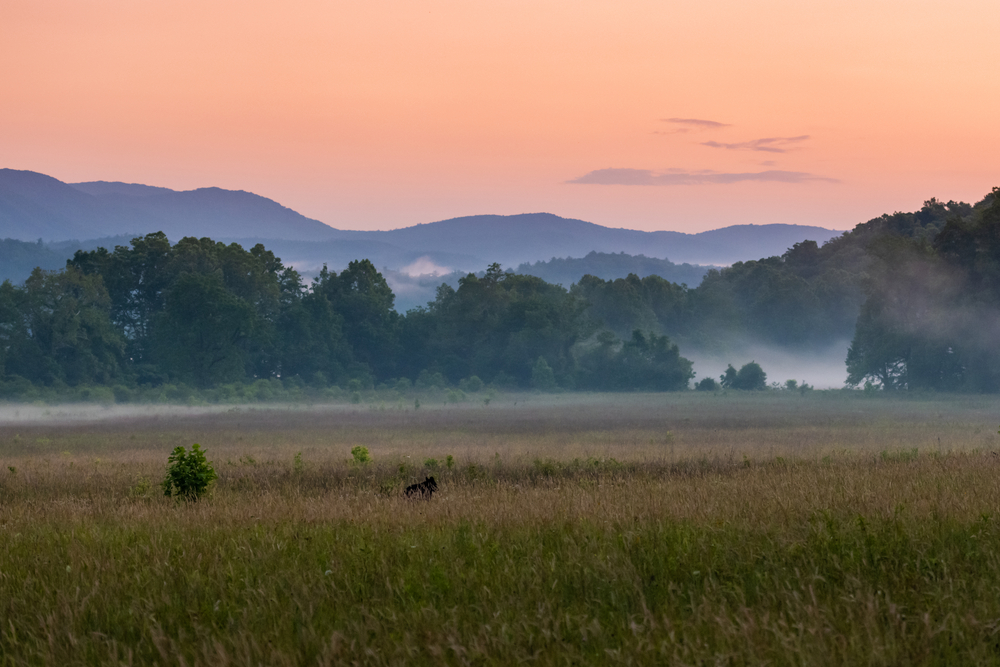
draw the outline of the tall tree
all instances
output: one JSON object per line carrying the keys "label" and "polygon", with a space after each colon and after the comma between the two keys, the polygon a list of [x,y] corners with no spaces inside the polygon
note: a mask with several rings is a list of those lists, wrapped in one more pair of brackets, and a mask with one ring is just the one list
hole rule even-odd
{"label": "tall tree", "polygon": [[351,348],[354,362],[363,364],[378,378],[388,378],[394,373],[399,352],[399,335],[400,315],[394,311],[394,294],[385,279],[369,260],[352,261],[339,275],[324,268],[311,288],[314,294],[325,299],[339,319],[346,344]]}
{"label": "tall tree", "polygon": [[2,333],[6,373],[23,377],[33,382],[46,384],[63,383],[74,385],[93,383],[110,383],[120,377],[123,348],[123,341],[109,319],[110,301],[99,276],[88,276],[71,268],[60,272],[33,271],[22,288],[12,288],[7,282],[0,290],[0,329]]}
{"label": "tall tree", "polygon": [[435,302],[424,312],[412,312],[410,316],[424,328],[423,350],[417,350],[416,358],[429,360],[452,381],[474,375],[489,381],[501,375],[523,386],[530,386],[533,369],[542,356],[558,381],[565,382],[574,372],[571,348],[588,331],[583,316],[584,303],[559,286],[551,285],[536,277],[504,273],[499,264],[492,264],[481,279],[472,274],[461,279],[457,291],[442,285]]}

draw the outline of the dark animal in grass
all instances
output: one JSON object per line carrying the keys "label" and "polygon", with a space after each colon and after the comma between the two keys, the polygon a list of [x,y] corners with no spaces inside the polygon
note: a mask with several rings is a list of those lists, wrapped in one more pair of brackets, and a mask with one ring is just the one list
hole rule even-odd
{"label": "dark animal in grass", "polygon": [[409,498],[419,498],[430,499],[433,493],[439,489],[433,476],[430,477],[426,477],[425,481],[408,486],[405,490],[405,495]]}

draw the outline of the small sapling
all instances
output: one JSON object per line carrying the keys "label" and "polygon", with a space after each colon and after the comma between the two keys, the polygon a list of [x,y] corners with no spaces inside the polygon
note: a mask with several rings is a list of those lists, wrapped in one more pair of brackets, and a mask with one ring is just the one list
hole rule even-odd
{"label": "small sapling", "polygon": [[197,443],[192,446],[191,452],[187,452],[183,446],[176,447],[168,459],[167,474],[161,485],[166,496],[175,495],[191,501],[196,501],[207,489],[210,483],[216,479],[217,475],[211,463],[205,459],[205,452],[201,449]]}

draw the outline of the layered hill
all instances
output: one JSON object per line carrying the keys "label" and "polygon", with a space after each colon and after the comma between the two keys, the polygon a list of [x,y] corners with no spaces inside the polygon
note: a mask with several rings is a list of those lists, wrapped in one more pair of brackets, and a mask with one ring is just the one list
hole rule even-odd
{"label": "layered hill", "polygon": [[36,172],[0,169],[0,238],[52,241],[95,238],[128,234],[139,235],[161,230],[174,240],[187,236],[229,237],[233,236],[310,241],[332,239],[336,230],[320,222],[310,219],[269,199],[249,192],[207,188],[181,192],[168,189],[135,184],[100,182],[69,184]]}
{"label": "layered hill", "polygon": [[822,243],[841,232],[812,226],[790,225],[739,225],[697,234],[668,231],[649,232],[612,228],[546,213],[468,216],[386,231],[338,230],[254,193],[213,188],[179,191],[146,185],[103,181],[69,184],[36,172],[0,169],[0,237],[24,241],[58,242],[139,235],[162,230],[173,242],[185,236],[209,237],[250,246],[261,241],[286,262],[306,271],[325,263],[338,270],[352,259],[369,258],[380,268],[399,270],[410,275],[481,270],[494,261],[507,267],[565,257],[585,257],[589,252],[638,254],[679,263],[725,265],[738,261],[778,254],[806,238]]}
{"label": "layered hill", "polygon": [[580,220],[563,218],[549,213],[529,213],[516,215],[480,215],[463,217],[382,232],[341,232],[345,238],[380,240],[402,247],[433,247],[436,251],[478,255],[491,262],[496,261],[506,266],[516,266],[521,263],[542,261],[557,257],[583,257],[592,251],[646,256],[693,264],[723,264],[782,253],[797,242],[808,239],[822,243],[842,232],[811,226],[779,224],[767,225],[740,225],[694,234],[671,231],[650,232],[607,227]]}

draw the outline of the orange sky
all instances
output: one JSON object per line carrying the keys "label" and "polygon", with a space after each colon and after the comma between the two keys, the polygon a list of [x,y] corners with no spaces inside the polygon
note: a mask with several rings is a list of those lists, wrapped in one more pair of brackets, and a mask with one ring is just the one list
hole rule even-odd
{"label": "orange sky", "polygon": [[307,0],[279,3],[250,0],[0,0],[0,167],[37,170],[65,181],[116,180],[185,189],[212,186],[253,191],[339,228],[386,229],[462,215],[545,211],[617,227],[698,231],[732,224],[784,222],[847,228],[884,212],[916,209],[927,197],[976,201],[1000,182],[1000,44],[994,35],[1000,12],[997,0],[801,0],[455,1]]}

